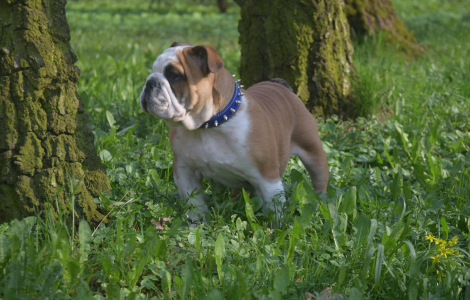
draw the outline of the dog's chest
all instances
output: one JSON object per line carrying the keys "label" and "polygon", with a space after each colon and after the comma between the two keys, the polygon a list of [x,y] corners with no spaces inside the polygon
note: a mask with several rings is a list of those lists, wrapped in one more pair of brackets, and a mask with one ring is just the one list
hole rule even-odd
{"label": "dog's chest", "polygon": [[235,164],[239,160],[244,158],[245,150],[243,146],[238,144],[238,139],[232,137],[228,137],[218,134],[203,134],[185,139],[183,147],[184,155],[183,153],[183,158],[187,165],[190,166],[205,169],[212,169],[215,167],[224,168],[229,168]]}
{"label": "dog's chest", "polygon": [[250,160],[247,144],[248,134],[248,122],[237,122],[242,118],[234,119],[232,123],[232,119],[218,128],[200,129],[194,131],[178,130],[174,137],[172,142],[174,151],[177,156],[178,164],[182,171],[190,170],[200,174],[207,180],[211,179],[226,186],[234,188],[246,186],[247,179],[252,176],[257,172]]}

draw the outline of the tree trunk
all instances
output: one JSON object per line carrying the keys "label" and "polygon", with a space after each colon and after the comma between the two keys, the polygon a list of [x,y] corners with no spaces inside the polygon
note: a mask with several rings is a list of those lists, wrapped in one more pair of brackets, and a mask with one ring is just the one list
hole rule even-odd
{"label": "tree trunk", "polygon": [[346,0],[346,12],[349,23],[353,30],[358,34],[374,34],[384,30],[386,40],[393,45],[400,45],[400,50],[407,56],[412,57],[416,57],[420,55],[424,52],[423,48],[419,45],[413,34],[409,31],[401,20],[397,15],[390,0]]}
{"label": "tree trunk", "polygon": [[282,0],[263,1],[251,0],[240,0],[241,10],[241,18],[239,25],[241,52],[240,75],[243,83],[247,86],[276,77],[283,78],[293,87],[294,91],[304,102],[309,110],[316,116],[326,117],[336,114],[352,118],[354,111],[354,100],[350,80],[356,71],[352,59],[353,49],[350,38],[349,26],[346,17],[342,0],[315,0],[311,1],[299,0],[286,1]]}
{"label": "tree trunk", "polygon": [[227,7],[227,1],[225,0],[217,0],[217,4],[221,13],[226,13]]}
{"label": "tree trunk", "polygon": [[[65,0],[20,1],[0,0],[0,197],[0,223],[34,214],[36,210],[51,213],[54,218],[58,217],[57,205],[62,212],[67,211],[69,226],[72,218],[71,209],[71,191],[69,174],[76,189],[74,200],[75,221],[84,218],[94,224],[103,218],[92,198],[99,196],[97,192],[109,190],[109,180],[94,147],[94,137],[87,125],[87,116],[84,111],[83,104],[76,90],[76,83],[79,78],[80,71],[74,64],[78,59],[69,45],[70,34],[65,15]],[[57,196],[57,203],[54,196],[62,186],[66,186]]]}

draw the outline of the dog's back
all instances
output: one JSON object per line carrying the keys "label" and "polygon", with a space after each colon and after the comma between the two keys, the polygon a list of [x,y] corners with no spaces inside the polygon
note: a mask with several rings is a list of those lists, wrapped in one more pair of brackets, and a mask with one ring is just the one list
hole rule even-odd
{"label": "dog's back", "polygon": [[[257,147],[263,146],[264,152],[259,149],[252,152],[262,153],[266,156],[274,156],[269,159],[263,159],[263,161],[272,164],[276,159],[279,164],[277,176],[282,176],[287,165],[290,155],[298,155],[310,174],[315,190],[326,192],[328,177],[328,168],[326,158],[319,135],[315,119],[307,109],[301,99],[291,91],[293,90],[284,79],[275,78],[271,80],[255,84],[246,91],[249,101],[249,114],[253,123],[252,131],[257,140],[253,145]],[[264,150],[270,149],[269,154]]]}

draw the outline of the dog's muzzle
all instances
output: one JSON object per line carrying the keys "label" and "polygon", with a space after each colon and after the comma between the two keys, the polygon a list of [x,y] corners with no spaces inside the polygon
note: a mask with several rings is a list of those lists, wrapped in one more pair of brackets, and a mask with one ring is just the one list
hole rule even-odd
{"label": "dog's muzzle", "polygon": [[145,113],[149,113],[148,109],[147,108],[147,102],[150,98],[153,91],[153,89],[157,88],[157,84],[159,89],[160,87],[160,85],[154,77],[153,79],[153,77],[148,80],[147,81],[142,94],[144,96],[142,97],[141,95],[141,107],[144,111]]}
{"label": "dog's muzzle", "polygon": [[171,119],[182,114],[179,110],[179,106],[176,99],[166,78],[161,73],[153,73],[148,77],[140,98],[140,102],[142,110],[157,117],[165,119]]}

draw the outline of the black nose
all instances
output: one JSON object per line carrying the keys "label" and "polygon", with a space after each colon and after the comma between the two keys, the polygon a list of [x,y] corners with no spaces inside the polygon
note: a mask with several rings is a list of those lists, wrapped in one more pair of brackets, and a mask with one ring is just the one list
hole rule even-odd
{"label": "black nose", "polygon": [[145,91],[150,93],[152,89],[156,87],[157,85],[157,80],[154,78],[150,78],[146,83],[145,89],[147,90]]}

